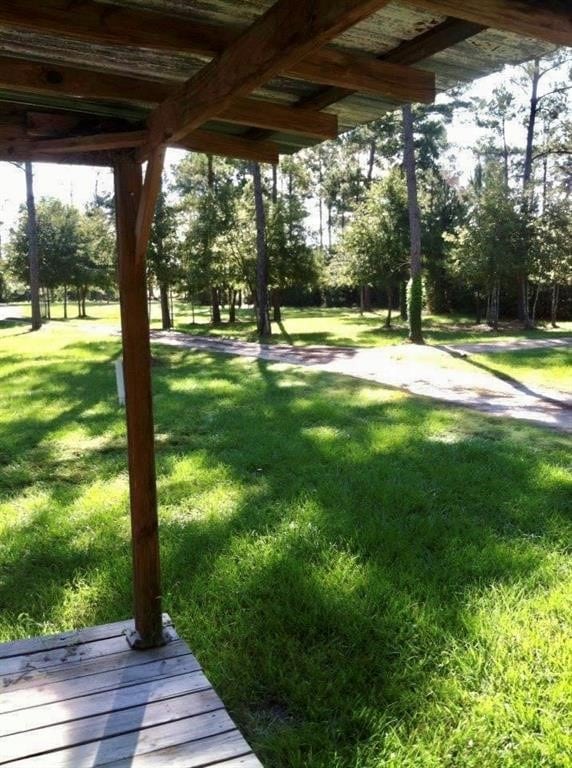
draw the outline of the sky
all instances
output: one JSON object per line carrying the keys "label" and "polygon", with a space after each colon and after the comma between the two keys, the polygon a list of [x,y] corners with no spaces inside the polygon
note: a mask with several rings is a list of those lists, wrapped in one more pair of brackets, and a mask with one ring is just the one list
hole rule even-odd
{"label": "sky", "polygon": [[[100,193],[112,190],[113,183],[112,174],[109,169],[97,169],[79,166],[54,165],[37,163],[34,167],[34,179],[36,199],[49,195],[82,208],[93,198],[97,189]],[[19,208],[25,201],[25,180],[24,171],[8,163],[0,163],[0,236],[4,242],[17,217]],[[483,133],[471,117],[464,114],[458,114],[448,130],[449,140],[454,146],[455,170],[465,181],[471,174],[474,167],[475,159],[471,150]],[[465,95],[483,98],[489,97],[493,89],[501,84],[506,75],[498,73],[475,81],[467,91]],[[522,144],[524,140],[524,130],[519,123],[514,123],[511,127],[510,143],[514,145]],[[169,150],[167,154],[167,166],[179,160],[182,153],[176,150]]]}

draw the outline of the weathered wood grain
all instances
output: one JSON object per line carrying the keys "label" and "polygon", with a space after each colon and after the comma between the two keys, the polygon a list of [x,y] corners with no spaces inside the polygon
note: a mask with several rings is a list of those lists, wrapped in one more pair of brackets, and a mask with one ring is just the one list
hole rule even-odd
{"label": "weathered wood grain", "polygon": [[[164,658],[153,661],[148,661],[148,654],[139,655],[139,663],[133,666],[123,665],[113,670],[53,681],[43,676],[31,687],[26,685],[2,691],[0,695],[0,720],[4,714],[14,713],[21,718],[19,710],[28,709],[32,701],[35,708],[70,699],[117,690],[139,684],[148,683],[181,675],[193,674],[202,670],[192,653],[188,652],[184,655]],[[81,665],[75,668],[76,673],[84,672],[87,666]],[[133,658],[133,653],[116,655],[122,657]],[[176,644],[170,644],[161,649],[173,648]]]}
{"label": "weathered wood grain", "polygon": [[233,98],[247,95],[279,72],[284,70],[361,20],[387,4],[388,0],[317,0],[311,4],[303,0],[278,0],[242,34],[217,57],[161,104],[151,115],[148,121],[152,146],[178,140],[220,113],[232,103]]}

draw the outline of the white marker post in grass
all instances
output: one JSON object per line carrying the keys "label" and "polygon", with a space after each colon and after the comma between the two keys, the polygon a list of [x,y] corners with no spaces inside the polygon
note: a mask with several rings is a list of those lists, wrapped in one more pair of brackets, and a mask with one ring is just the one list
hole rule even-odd
{"label": "white marker post in grass", "polygon": [[125,405],[125,387],[124,382],[123,359],[124,358],[120,357],[114,361],[116,379],[117,393],[119,404],[123,406]]}

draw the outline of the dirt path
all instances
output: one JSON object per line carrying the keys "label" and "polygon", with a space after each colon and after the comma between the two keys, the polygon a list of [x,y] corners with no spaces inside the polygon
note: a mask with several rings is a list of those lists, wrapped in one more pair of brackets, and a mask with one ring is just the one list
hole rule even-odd
{"label": "dirt path", "polygon": [[375,382],[417,395],[471,408],[492,415],[529,421],[563,431],[572,432],[572,399],[564,393],[530,388],[518,382],[507,381],[481,369],[473,367],[470,363],[451,354],[452,350],[428,346],[400,345],[378,348],[293,347],[285,345],[265,345],[247,342],[198,337],[176,332],[152,332],[152,341],[168,345],[261,359],[308,367],[316,370],[333,372]]}

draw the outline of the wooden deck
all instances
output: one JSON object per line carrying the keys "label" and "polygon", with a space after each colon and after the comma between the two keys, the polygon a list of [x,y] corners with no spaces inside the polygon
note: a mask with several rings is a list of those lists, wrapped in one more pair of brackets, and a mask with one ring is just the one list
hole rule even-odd
{"label": "wooden deck", "polygon": [[0,646],[0,765],[21,768],[85,768],[104,765],[125,768],[195,768],[215,765],[219,768],[262,768],[260,763],[236,727],[192,654],[170,625],[167,630],[172,639],[165,647],[144,651],[130,649],[124,634],[134,627],[131,621],[95,627],[71,633],[12,642]]}

